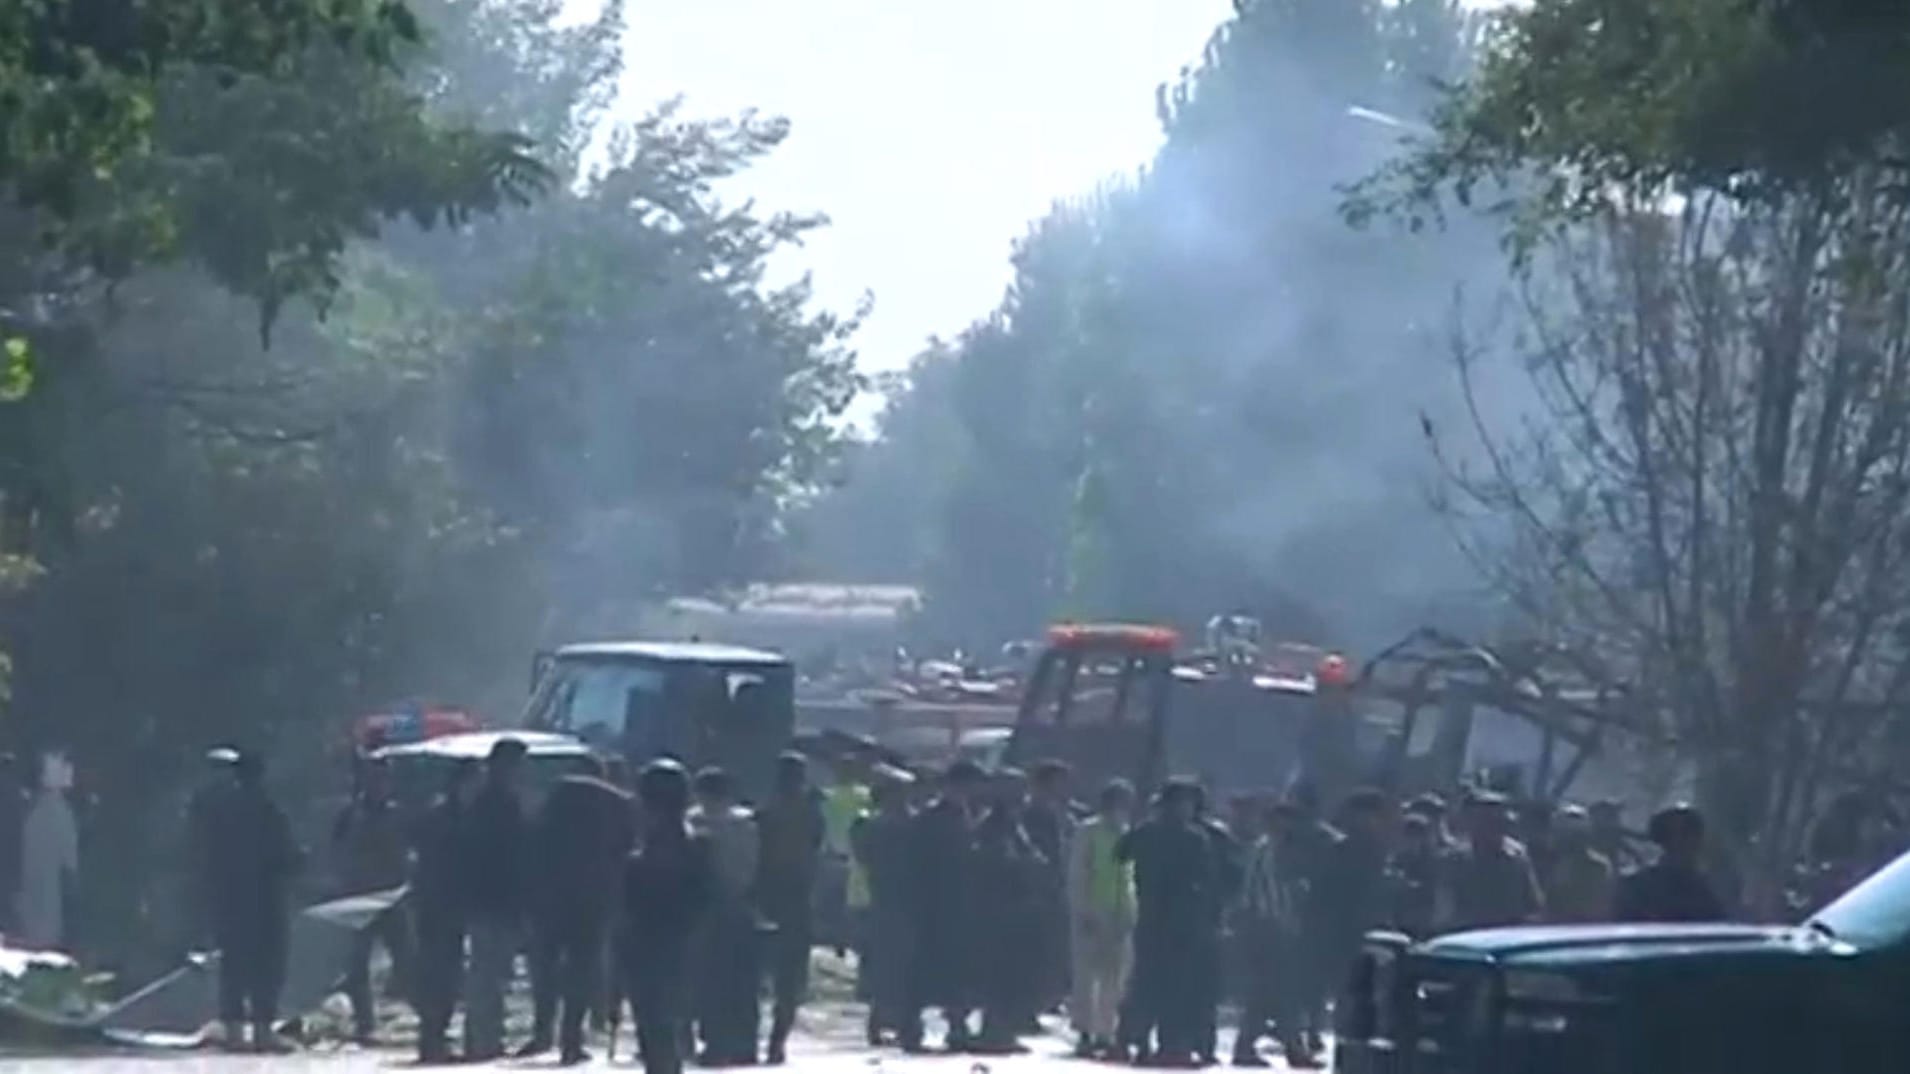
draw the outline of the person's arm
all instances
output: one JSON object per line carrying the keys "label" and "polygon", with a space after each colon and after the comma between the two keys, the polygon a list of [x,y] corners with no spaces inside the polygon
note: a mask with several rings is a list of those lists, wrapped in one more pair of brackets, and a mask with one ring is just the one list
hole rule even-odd
{"label": "person's arm", "polygon": [[1140,827],[1134,827],[1129,829],[1120,836],[1115,845],[1114,852],[1116,860],[1125,863],[1132,863],[1136,856]]}
{"label": "person's arm", "polygon": [[1092,840],[1078,837],[1069,844],[1066,857],[1065,890],[1069,906],[1077,918],[1088,919],[1092,917],[1094,909],[1091,900],[1091,886],[1093,866],[1091,848]]}

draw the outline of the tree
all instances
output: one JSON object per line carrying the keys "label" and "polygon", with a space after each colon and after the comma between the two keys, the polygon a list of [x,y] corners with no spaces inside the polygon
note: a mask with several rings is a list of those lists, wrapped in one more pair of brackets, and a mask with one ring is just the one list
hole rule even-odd
{"label": "tree", "polygon": [[1413,238],[1359,234],[1342,225],[1336,186],[1378,166],[1392,146],[1384,131],[1348,117],[1354,104],[1413,115],[1433,103],[1433,81],[1464,67],[1470,26],[1456,6],[1432,0],[1393,4],[1315,0],[1255,0],[1216,34],[1195,67],[1159,94],[1166,144],[1144,174],[1058,205],[1015,246],[1012,282],[1000,306],[931,361],[946,372],[912,380],[896,412],[953,415],[959,435],[953,444],[885,434],[873,449],[935,491],[913,497],[928,521],[889,528],[936,535],[923,541],[930,627],[970,646],[1024,635],[1050,616],[1071,612],[1159,618],[1196,627],[1223,607],[1256,606],[1278,631],[1354,645],[1377,643],[1415,623],[1424,601],[1464,576],[1431,512],[1417,511],[1421,457],[1412,412],[1445,387],[1420,356],[1426,331],[1448,310],[1455,273],[1499,271],[1489,228]]}
{"label": "tree", "polygon": [[1529,290],[1523,351],[1546,406],[1539,418],[1508,434],[1481,420],[1488,468],[1459,475],[1457,503],[1513,533],[1513,543],[1487,542],[1480,557],[1496,584],[1550,637],[1584,653],[1638,690],[1661,738],[1697,764],[1700,791],[1731,846],[1756,848],[1750,871],[1766,901],[1780,872],[1800,855],[1810,826],[1831,790],[1885,777],[1901,756],[1910,673],[1910,563],[1910,415],[1903,402],[1910,377],[1910,265],[1903,254],[1910,215],[1868,174],[1774,205],[1737,206],[1724,194],[1703,195],[1676,214],[1617,210],[1546,248],[1547,280]]}
{"label": "tree", "polygon": [[[1898,4],[1842,0],[1534,0],[1497,16],[1476,75],[1457,87],[1432,116],[1436,133],[1429,143],[1386,168],[1363,191],[1368,198],[1425,213],[1450,194],[1469,204],[1483,188],[1499,210],[1517,210],[1530,221],[1598,213],[1611,191],[1721,191],[1738,198],[1775,199],[1834,180],[1856,164],[1884,169],[1883,191],[1900,197],[1907,188],[1902,149],[1910,121],[1910,11]],[[1508,183],[1518,187],[1516,197],[1502,197]]]}

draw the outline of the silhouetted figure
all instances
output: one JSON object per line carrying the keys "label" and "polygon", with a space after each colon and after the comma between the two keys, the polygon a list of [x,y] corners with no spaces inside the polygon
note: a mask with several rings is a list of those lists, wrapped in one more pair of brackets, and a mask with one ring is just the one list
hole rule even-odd
{"label": "silhouetted figure", "polygon": [[646,1074],[680,1074],[683,1068],[681,1049],[683,1021],[687,1013],[689,958],[693,935],[710,902],[713,886],[713,867],[707,842],[690,834],[685,821],[690,792],[690,779],[680,764],[668,759],[651,762],[638,777],[638,794],[642,805],[643,827],[638,849],[629,857],[625,872],[621,964],[627,976],[627,993],[634,1009],[639,1053]]}
{"label": "silhouetted figure", "polygon": [[975,1002],[972,949],[976,932],[970,888],[972,875],[973,810],[986,778],[980,767],[969,761],[957,761],[948,768],[938,796],[916,815],[914,827],[915,939],[912,1014],[903,1034],[903,1047],[912,1050],[921,1048],[921,1011],[939,1007],[948,1025],[945,1047],[951,1051],[968,1050],[973,1041],[968,1021]]}
{"label": "silhouetted figure", "polygon": [[253,1049],[261,1051],[285,1050],[273,1029],[284,978],[289,918],[289,887],[300,860],[286,816],[263,785],[264,763],[260,756],[247,750],[236,761],[234,787],[210,803],[210,872],[205,889],[211,893],[214,932],[220,951],[220,1009],[229,1048],[242,1043],[246,1025],[251,1025]]}
{"label": "silhouetted figure", "polygon": [[[382,761],[368,760],[357,770],[358,783],[352,801],[336,816],[331,835],[331,848],[336,869],[338,894],[342,896],[388,891],[404,884],[407,871],[407,841],[399,808],[390,793],[387,767]],[[400,991],[407,989],[412,968],[411,936],[401,911],[382,916],[354,939],[346,965],[345,991],[351,1005],[355,1038],[363,1044],[374,1037],[376,1007],[370,977],[370,961],[374,943],[383,943],[391,957],[395,984]]]}
{"label": "silhouetted figure", "polygon": [[602,764],[589,757],[578,772],[562,777],[547,795],[533,827],[530,857],[533,865],[530,899],[539,973],[544,985],[526,1054],[549,1049],[554,1007],[561,1010],[557,1032],[563,1063],[584,1062],[583,1027],[586,1014],[602,1000],[605,945],[617,910],[624,862],[634,840],[629,794],[605,780]]}
{"label": "silhouetted figure", "polygon": [[772,928],[768,945],[768,969],[772,990],[772,1022],[765,1059],[771,1063],[783,1063],[796,1013],[806,993],[813,936],[814,892],[825,830],[821,796],[810,784],[806,758],[792,751],[779,758],[772,796],[757,815],[760,844],[757,889],[758,907]]}
{"label": "silhouetted figure", "polygon": [[1022,1051],[1018,1038],[1034,1016],[1040,999],[1045,973],[1043,933],[1050,868],[1022,827],[1020,787],[1007,788],[974,829],[969,896],[973,903],[978,939],[967,955],[975,961],[973,978],[983,1017],[977,1048],[992,1055]]}
{"label": "silhouetted figure", "polygon": [[1510,837],[1511,820],[1506,798],[1494,792],[1479,792],[1464,804],[1465,843],[1451,854],[1445,869],[1446,909],[1441,925],[1449,931],[1497,927],[1528,923],[1538,919],[1545,906],[1535,871],[1523,847]]}
{"label": "silhouetted figure", "polygon": [[754,813],[736,801],[734,780],[721,768],[707,768],[696,775],[693,787],[695,804],[687,816],[690,832],[708,842],[713,864],[713,885],[710,909],[700,924],[694,973],[696,989],[695,1019],[703,1047],[699,1062],[709,1066],[749,1065],[757,1062],[758,996],[760,982],[758,917],[753,900],[758,867],[759,839]]}
{"label": "silhouetted figure", "polygon": [[851,829],[852,850],[869,886],[869,903],[859,976],[866,982],[869,1001],[867,1040],[871,1046],[879,1045],[890,1034],[901,1040],[912,1021],[909,1012],[909,975],[914,945],[913,905],[915,892],[911,858],[912,816],[909,805],[911,791],[906,774],[898,773],[877,780],[873,788],[873,810]]}
{"label": "silhouetted figure", "polygon": [[1648,835],[1661,851],[1656,863],[1627,874],[1618,884],[1614,917],[1624,922],[1697,923],[1725,920],[1724,906],[1700,868],[1705,832],[1703,817],[1694,806],[1679,805],[1663,809],[1650,820]]}
{"label": "silhouetted figure", "polygon": [[1548,920],[1560,923],[1584,923],[1610,920],[1614,905],[1615,881],[1611,863],[1591,846],[1592,828],[1587,810],[1569,804],[1559,812],[1553,838],[1554,851],[1549,872],[1545,879],[1545,897]]}
{"label": "silhouetted figure", "polygon": [[1068,995],[1070,976],[1070,921],[1066,893],[1067,852],[1076,828],[1076,807],[1070,796],[1071,770],[1066,763],[1053,759],[1036,765],[1030,784],[1030,795],[1022,811],[1021,824],[1045,865],[1039,892],[1039,986],[1037,998],[1042,1009],[1054,1008]]}
{"label": "silhouetted figure", "polygon": [[418,1056],[422,1063],[447,1063],[451,1057],[447,1041],[448,1026],[457,1004],[464,971],[467,908],[465,894],[468,801],[477,783],[479,764],[462,760],[453,765],[442,792],[421,818],[414,840],[415,855],[407,897],[417,943],[412,998],[419,1019]]}
{"label": "silhouetted figure", "polygon": [[1218,1051],[1218,1007],[1222,997],[1224,965],[1221,941],[1226,911],[1236,898],[1244,875],[1244,861],[1238,841],[1225,823],[1210,811],[1205,790],[1197,786],[1196,819],[1208,839],[1210,855],[1210,886],[1203,925],[1189,938],[1198,962],[1193,978],[1199,992],[1194,1001],[1197,1005],[1196,1060],[1206,1064],[1213,1063]]}
{"label": "silhouetted figure", "polygon": [[[239,759],[238,751],[229,747],[215,747],[206,753],[204,780],[193,792],[186,805],[185,818],[187,860],[184,885],[186,944],[188,950],[197,950],[216,943],[214,936],[214,894],[210,886],[215,874],[216,826],[221,799],[236,790],[235,769]],[[7,793],[6,785],[0,782],[0,795]]]}
{"label": "silhouetted figure", "polygon": [[527,747],[518,739],[498,739],[485,762],[485,774],[466,814],[466,906],[470,945],[464,1029],[466,1060],[488,1062],[504,1054],[505,995],[524,936],[527,910],[526,828],[518,785]]}
{"label": "silhouetted figure", "polygon": [[1301,1063],[1311,1055],[1300,1036],[1302,990],[1298,970],[1301,957],[1301,910],[1307,896],[1304,879],[1289,855],[1298,812],[1290,803],[1280,802],[1266,807],[1258,836],[1250,844],[1236,927],[1247,956],[1240,1026],[1235,1041],[1233,1064],[1244,1067],[1268,1066],[1256,1051],[1259,1038],[1271,1027],[1277,1032],[1290,1064]]}
{"label": "silhouetted figure", "polygon": [[1205,967],[1199,937],[1211,924],[1211,909],[1215,894],[1213,841],[1198,820],[1199,787],[1191,782],[1175,780],[1162,789],[1154,815],[1125,834],[1117,845],[1116,858],[1133,864],[1137,906],[1131,998],[1124,1013],[1123,1042],[1163,1064],[1191,1065],[1202,1046],[1203,1023],[1199,1007],[1205,992],[1198,976]]}

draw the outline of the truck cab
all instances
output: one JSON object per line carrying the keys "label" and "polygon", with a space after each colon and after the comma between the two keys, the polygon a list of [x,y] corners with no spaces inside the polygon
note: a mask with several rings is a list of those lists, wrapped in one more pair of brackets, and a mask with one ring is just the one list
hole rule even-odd
{"label": "truck cab", "polygon": [[690,765],[723,764],[752,795],[768,791],[776,755],[788,745],[794,730],[794,672],[789,659],[761,650],[696,642],[607,642],[569,645],[539,657],[523,722],[528,728],[573,734],[597,748],[626,758],[634,767],[668,754]]}
{"label": "truck cab", "polygon": [[1800,926],[1638,924],[1508,928],[1448,935],[1417,945],[1394,933],[1370,934],[1340,1002],[1335,1070],[1350,1074],[1774,1074],[1813,1071],[1865,1074],[1910,1070],[1910,1026],[1901,1003],[1910,992],[1910,857],[1908,853],[1851,889]]}
{"label": "truck cab", "polygon": [[1332,795],[1353,782],[1359,769],[1343,659],[1306,646],[1273,646],[1244,659],[1238,651],[1180,654],[1178,633],[1166,626],[1135,624],[1064,624],[1053,627],[1023,691],[1005,756],[1007,763],[1026,766],[1051,757],[1068,762],[1086,787],[1118,776],[1148,788],[1171,776],[1195,776],[1217,793],[1274,789],[1304,776]]}

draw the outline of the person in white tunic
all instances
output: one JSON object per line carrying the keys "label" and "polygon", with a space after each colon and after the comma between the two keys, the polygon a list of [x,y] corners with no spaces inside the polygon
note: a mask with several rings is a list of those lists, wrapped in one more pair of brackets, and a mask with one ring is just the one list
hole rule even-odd
{"label": "person in white tunic", "polygon": [[43,761],[41,787],[27,813],[22,830],[20,885],[18,903],[19,943],[30,949],[48,950],[61,948],[65,938],[64,912],[67,888],[79,866],[77,823],[65,792],[72,786],[72,769],[63,757],[49,754]]}

